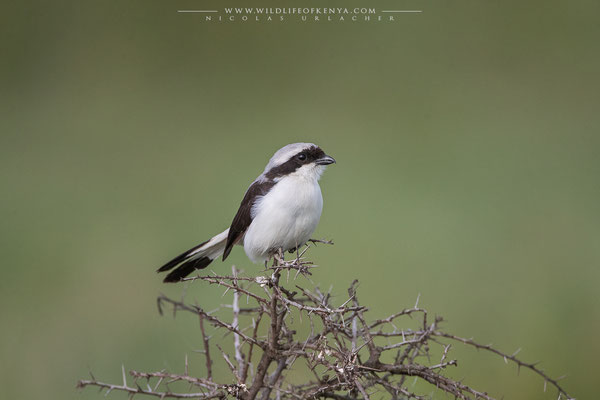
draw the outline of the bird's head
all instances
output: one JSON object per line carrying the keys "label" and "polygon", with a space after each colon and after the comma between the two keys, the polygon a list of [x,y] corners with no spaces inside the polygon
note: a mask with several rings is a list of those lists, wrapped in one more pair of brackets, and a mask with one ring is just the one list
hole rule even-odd
{"label": "bird's head", "polygon": [[334,158],[328,155],[317,145],[310,143],[294,143],[285,146],[277,151],[270,160],[263,173],[264,178],[276,181],[286,176],[292,175],[308,179],[318,180],[328,164],[336,163]]}

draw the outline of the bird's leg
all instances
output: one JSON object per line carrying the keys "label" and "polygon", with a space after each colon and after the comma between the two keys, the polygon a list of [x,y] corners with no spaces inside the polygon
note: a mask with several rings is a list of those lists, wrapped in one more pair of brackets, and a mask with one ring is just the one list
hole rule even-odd
{"label": "bird's leg", "polygon": [[299,249],[305,245],[307,245],[307,243],[301,244],[296,243],[296,246],[288,250],[289,254],[298,253]]}

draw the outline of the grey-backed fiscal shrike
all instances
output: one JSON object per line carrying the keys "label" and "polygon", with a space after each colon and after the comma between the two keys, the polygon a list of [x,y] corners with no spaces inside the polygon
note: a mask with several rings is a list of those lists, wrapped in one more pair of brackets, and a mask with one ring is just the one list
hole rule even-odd
{"label": "grey-backed fiscal shrike", "polygon": [[165,277],[164,282],[177,282],[197,269],[205,268],[215,259],[221,256],[224,261],[231,252],[233,245],[243,245],[245,252],[250,260],[256,263],[264,261],[280,249],[285,251],[294,249],[306,243],[316,228],[322,212],[323,199],[318,181],[326,166],[336,162],[333,158],[325,154],[321,148],[311,143],[295,143],[284,146],[273,155],[263,172],[249,187],[231,224],[230,228],[176,257],[158,269],[158,272],[173,270]]}

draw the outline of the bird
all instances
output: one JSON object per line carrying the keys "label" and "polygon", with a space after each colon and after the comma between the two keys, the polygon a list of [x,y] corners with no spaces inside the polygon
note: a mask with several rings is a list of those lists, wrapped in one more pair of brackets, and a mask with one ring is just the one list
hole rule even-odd
{"label": "bird", "polygon": [[229,255],[234,245],[241,245],[249,259],[255,263],[264,262],[279,251],[289,251],[297,249],[308,241],[316,228],[321,216],[323,204],[322,194],[318,181],[328,165],[336,163],[335,159],[327,154],[318,146],[312,143],[291,143],[276,151],[267,164],[264,170],[249,186],[231,223],[229,228],[179,255],[160,267],[157,272],[170,271],[163,280],[167,283],[180,281],[196,270],[206,268],[211,262],[220,257],[224,261]]}

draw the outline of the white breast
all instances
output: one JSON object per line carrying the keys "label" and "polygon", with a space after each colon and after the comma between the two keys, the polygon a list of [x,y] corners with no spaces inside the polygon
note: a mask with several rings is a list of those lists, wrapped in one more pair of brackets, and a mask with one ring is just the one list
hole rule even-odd
{"label": "white breast", "polygon": [[253,207],[252,212],[253,220],[244,237],[244,249],[248,257],[254,262],[260,262],[266,260],[272,252],[279,248],[286,250],[292,249],[303,244],[309,239],[316,228],[322,212],[323,200],[317,177],[306,177],[306,171],[301,171],[280,179],[267,194],[258,200]]}

